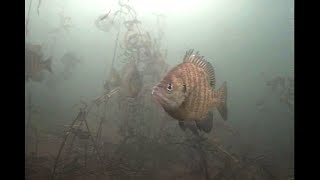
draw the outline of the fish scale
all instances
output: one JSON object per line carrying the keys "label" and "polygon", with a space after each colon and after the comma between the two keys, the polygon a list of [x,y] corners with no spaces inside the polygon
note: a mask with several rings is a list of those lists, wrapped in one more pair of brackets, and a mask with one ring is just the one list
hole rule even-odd
{"label": "fish scale", "polygon": [[189,110],[187,113],[190,113],[190,116],[200,117],[204,117],[204,114],[206,114],[206,109],[208,108],[208,104],[210,103],[209,99],[205,98],[207,97],[209,92],[207,86],[207,80],[206,75],[201,73],[202,70],[191,63],[186,63],[186,65],[181,69],[184,69],[185,77],[190,76],[192,77],[190,78],[185,78],[188,79],[187,84],[191,84],[192,91],[190,95],[190,99],[186,101],[186,103],[184,109]]}
{"label": "fish scale", "polygon": [[[189,80],[192,80],[188,83],[190,83],[190,89],[193,89],[195,85],[194,85],[197,80],[197,77],[194,72],[195,72],[194,69],[194,67],[193,66],[189,66],[191,67],[186,69],[190,69],[190,73],[191,79]],[[192,104],[194,104],[196,97],[194,93],[191,93],[190,96],[190,100],[186,102],[190,102],[188,103],[187,103],[186,107],[192,107]]]}
{"label": "fish scale", "polygon": [[198,90],[201,89],[201,85],[202,86],[199,80],[200,80],[201,77],[197,74],[196,67],[192,66],[189,66],[193,68],[192,71],[194,76],[193,87],[192,95],[193,99],[189,105],[191,106],[187,107],[186,108],[186,109],[190,109],[192,111],[193,115],[193,116],[197,116],[199,107],[200,107],[201,99],[200,99],[201,97],[199,93],[202,93]]}

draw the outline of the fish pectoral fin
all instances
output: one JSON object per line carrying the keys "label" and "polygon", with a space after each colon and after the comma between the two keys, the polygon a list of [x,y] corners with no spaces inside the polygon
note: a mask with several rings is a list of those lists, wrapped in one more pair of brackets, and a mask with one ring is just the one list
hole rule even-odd
{"label": "fish pectoral fin", "polygon": [[196,121],[196,125],[199,130],[202,131],[207,132],[205,133],[210,133],[212,129],[213,125],[213,113],[211,112],[209,112],[206,118],[203,119],[199,121]]}

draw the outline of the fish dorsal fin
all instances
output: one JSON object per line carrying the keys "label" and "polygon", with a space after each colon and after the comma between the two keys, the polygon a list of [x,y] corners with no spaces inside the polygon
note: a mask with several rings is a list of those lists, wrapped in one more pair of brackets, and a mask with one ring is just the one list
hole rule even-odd
{"label": "fish dorsal fin", "polygon": [[198,51],[195,53],[193,53],[193,49],[191,49],[187,51],[183,59],[183,63],[188,63],[186,62],[192,63],[198,66],[199,67],[203,68],[208,75],[209,77],[209,83],[210,85],[214,90],[215,86],[215,82],[216,84],[215,77],[215,72],[213,67],[210,62],[206,61],[204,58],[204,56],[200,56],[199,51]]}

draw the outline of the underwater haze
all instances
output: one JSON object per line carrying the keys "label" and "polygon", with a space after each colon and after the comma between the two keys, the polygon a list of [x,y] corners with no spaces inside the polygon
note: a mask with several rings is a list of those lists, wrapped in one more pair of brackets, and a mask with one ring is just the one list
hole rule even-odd
{"label": "underwater haze", "polygon": [[[25,0],[25,75],[25,179],[216,179],[294,179],[294,0],[279,1],[271,0],[130,0]],[[199,52],[204,59],[214,67],[215,91],[222,86],[223,82],[227,83],[227,97],[228,119],[224,120],[215,108],[212,129],[209,133],[202,132],[197,136],[189,130],[183,130],[178,123],[152,95],[152,90],[172,69],[182,62],[189,48]]]}

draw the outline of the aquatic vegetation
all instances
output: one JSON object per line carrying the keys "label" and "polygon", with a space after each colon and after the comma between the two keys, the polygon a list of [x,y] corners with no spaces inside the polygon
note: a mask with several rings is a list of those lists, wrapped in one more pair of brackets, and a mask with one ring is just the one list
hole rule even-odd
{"label": "aquatic vegetation", "polygon": [[[183,132],[176,123],[154,99],[151,93],[153,88],[165,75],[168,71],[168,51],[164,46],[165,32],[164,34],[165,15],[154,13],[156,24],[153,31],[144,29],[145,22],[138,18],[136,9],[127,2],[119,0],[117,8],[108,10],[96,19],[91,19],[95,24],[97,28],[111,35],[116,35],[113,49],[102,52],[110,54],[110,58],[106,60],[107,70],[99,77],[102,83],[98,88],[93,85],[92,89],[102,88],[102,92],[95,92],[85,100],[80,98],[79,103],[66,110],[68,114],[76,113],[74,118],[63,120],[58,119],[47,127],[40,126],[35,117],[35,106],[31,102],[31,96],[29,96],[29,104],[26,110],[26,163],[25,167],[27,179],[172,179],[276,179],[275,174],[265,165],[266,151],[252,158],[252,151],[247,150],[243,152],[232,145],[227,145],[228,136],[237,141],[240,141],[240,130],[233,126],[232,121],[215,121],[219,118],[213,117],[212,131],[205,133],[201,130],[196,136],[187,127]],[[265,83],[272,91],[280,93],[280,101],[286,103],[294,99],[293,92],[293,79],[279,77]],[[215,75],[211,66],[204,61],[197,53],[197,58],[190,57],[189,62],[204,69],[199,74],[205,72],[208,88],[216,86]],[[73,53],[67,51],[58,62],[63,64],[64,75],[68,75],[82,60]],[[60,26],[52,32],[67,31],[73,27],[71,19],[62,12],[60,16]],[[223,119],[227,119],[226,106],[217,110],[217,115],[222,115]],[[226,90],[225,85],[222,85],[221,92],[216,93],[222,97]],[[263,107],[264,101],[260,101],[256,104]],[[221,98],[222,103],[226,103],[226,98]],[[39,0],[38,9],[38,15],[41,2]],[[187,110],[182,114],[188,114]],[[199,96],[205,94],[200,92]],[[205,102],[206,98],[201,97]],[[247,145],[242,144],[241,148]],[[112,34],[114,30],[117,34]],[[47,89],[52,90],[52,86]],[[40,116],[38,121],[42,121]]]}
{"label": "aquatic vegetation", "polygon": [[289,110],[289,111],[292,115],[294,111],[294,77],[277,76],[276,77],[266,80],[265,83],[266,86],[271,93],[267,94],[258,101],[257,100],[256,106],[257,104],[258,108],[263,109],[266,105],[265,101],[272,95],[275,95],[278,100],[279,103],[286,106]]}

